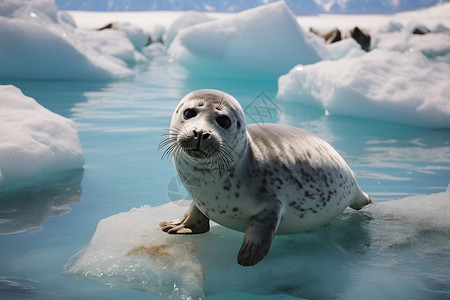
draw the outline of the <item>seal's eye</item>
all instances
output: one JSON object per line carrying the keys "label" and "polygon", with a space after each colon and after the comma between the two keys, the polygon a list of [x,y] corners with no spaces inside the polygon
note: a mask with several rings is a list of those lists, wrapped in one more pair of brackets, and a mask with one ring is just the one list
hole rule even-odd
{"label": "seal's eye", "polygon": [[229,117],[225,115],[221,115],[216,118],[216,121],[222,128],[227,129],[230,127],[232,122],[231,121]]}
{"label": "seal's eye", "polygon": [[197,116],[197,111],[193,109],[187,108],[189,109],[186,109],[183,113],[184,120],[185,119],[189,119],[194,117]]}

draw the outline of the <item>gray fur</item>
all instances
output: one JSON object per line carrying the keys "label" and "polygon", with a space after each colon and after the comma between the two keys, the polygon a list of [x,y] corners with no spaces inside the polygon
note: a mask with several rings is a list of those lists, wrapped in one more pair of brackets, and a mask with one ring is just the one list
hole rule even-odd
{"label": "gray fur", "polygon": [[[246,233],[238,257],[238,263],[245,266],[257,264],[268,254],[273,239],[276,234],[288,234],[306,231],[326,223],[338,215],[348,206],[358,210],[372,201],[359,187],[351,170],[339,154],[327,143],[313,134],[298,128],[272,124],[255,124],[246,126],[243,111],[239,104],[231,95],[215,90],[199,90],[184,97],[173,114],[169,136],[160,146],[169,146],[164,155],[172,154],[175,167],[184,185],[193,199],[193,203],[185,215],[179,220],[160,223],[163,230],[169,233],[183,234],[190,233],[201,233],[209,230],[209,219],[229,228]],[[218,124],[218,116],[227,115],[232,123],[228,129]],[[197,113],[194,117],[186,119],[183,115],[186,109],[193,109]]]}

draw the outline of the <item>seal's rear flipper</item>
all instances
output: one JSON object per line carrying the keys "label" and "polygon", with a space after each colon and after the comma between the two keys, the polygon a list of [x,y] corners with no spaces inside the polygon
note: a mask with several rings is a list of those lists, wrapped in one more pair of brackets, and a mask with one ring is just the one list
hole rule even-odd
{"label": "seal's rear flipper", "polygon": [[369,196],[364,192],[361,191],[361,196],[357,198],[356,198],[351,202],[349,206],[353,209],[358,210],[362,209],[364,206],[369,204],[372,202],[370,196]]}

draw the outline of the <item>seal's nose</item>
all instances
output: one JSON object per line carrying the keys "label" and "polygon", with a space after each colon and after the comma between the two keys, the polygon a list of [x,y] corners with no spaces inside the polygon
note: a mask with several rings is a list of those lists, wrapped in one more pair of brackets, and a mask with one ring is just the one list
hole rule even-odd
{"label": "seal's nose", "polygon": [[205,140],[209,138],[210,137],[210,133],[203,133],[203,130],[193,130],[194,138],[200,140]]}

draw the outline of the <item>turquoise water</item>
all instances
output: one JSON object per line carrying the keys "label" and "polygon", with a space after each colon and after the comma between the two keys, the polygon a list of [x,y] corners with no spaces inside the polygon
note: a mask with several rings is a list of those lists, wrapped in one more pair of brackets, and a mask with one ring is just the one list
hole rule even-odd
{"label": "turquoise water", "polygon": [[[64,173],[56,179],[44,179],[39,184],[5,195],[0,203],[0,214],[13,220],[7,228],[1,223],[0,248],[0,299],[7,299],[150,299],[166,298],[156,293],[149,293],[140,290],[113,288],[103,282],[75,277],[64,273],[64,266],[73,255],[89,243],[99,221],[112,215],[145,205],[157,206],[169,202],[175,172],[170,160],[161,160],[162,151],[157,152],[157,147],[169,125],[172,112],[181,97],[193,90],[201,88],[213,88],[222,90],[236,97],[246,111],[247,121],[277,122],[305,128],[325,139],[338,150],[355,172],[360,186],[378,203],[408,196],[444,192],[450,182],[450,130],[428,130],[406,126],[360,119],[326,115],[321,111],[300,105],[280,103],[274,100],[277,89],[276,80],[253,80],[183,79],[174,66],[162,59],[155,59],[149,65],[139,66],[135,80],[108,83],[54,81],[0,82],[14,85],[52,111],[74,120],[79,125],[79,134],[85,157],[84,171]],[[450,295],[449,271],[441,265],[449,262],[450,250],[448,245],[437,255],[407,259],[399,266],[404,268],[391,276],[406,277],[386,289],[386,298],[444,299]],[[250,290],[252,294],[287,295],[326,299],[341,298],[339,283],[333,283],[339,272],[348,277],[358,270],[337,268],[334,259],[324,262],[306,248],[303,255],[311,255],[311,260],[317,262],[325,273],[321,279],[315,275],[302,274],[305,278],[295,291],[287,283],[274,290],[263,288]],[[373,271],[377,274],[367,286],[367,300],[378,289],[377,282],[384,283],[389,278],[382,278],[381,265],[388,262],[375,262],[371,265],[379,265]],[[448,230],[438,237],[444,245],[450,240]],[[320,229],[317,235],[333,236],[333,229]],[[207,295],[221,298],[214,291],[223,292],[209,285]],[[420,238],[422,250],[435,235]],[[228,290],[223,298],[248,290]],[[425,270],[429,277],[412,275],[419,270]],[[281,241],[287,245],[295,242],[295,236]],[[264,113],[257,115],[254,107],[263,107]],[[437,278],[431,288],[427,278]],[[417,247],[411,247],[405,253],[413,254]]]}

